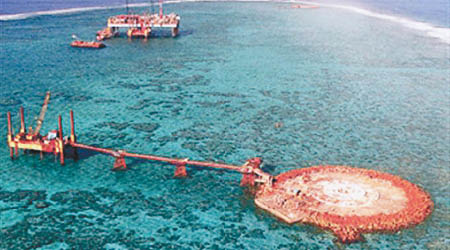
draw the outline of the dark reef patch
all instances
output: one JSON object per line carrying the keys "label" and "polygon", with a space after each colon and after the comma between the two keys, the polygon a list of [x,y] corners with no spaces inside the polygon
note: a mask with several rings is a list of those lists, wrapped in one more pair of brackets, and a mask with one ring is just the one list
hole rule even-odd
{"label": "dark reef patch", "polygon": [[239,98],[244,98],[248,97],[247,95],[239,93],[233,93],[215,92],[211,92],[201,91],[197,93],[204,95],[205,96],[222,97],[230,98],[228,97]]}
{"label": "dark reef patch", "polygon": [[114,99],[107,99],[102,98],[98,99],[95,99],[94,102],[100,104],[108,104],[115,103],[119,103],[119,101]]}
{"label": "dark reef patch", "polygon": [[87,191],[83,191],[71,190],[70,191],[60,192],[53,194],[50,199],[51,200],[60,204],[68,204],[73,209],[85,209],[94,208],[99,200],[93,193]]}
{"label": "dark reef patch", "polygon": [[188,86],[207,86],[210,82],[210,80],[201,75],[197,74],[191,76],[183,78],[181,81],[182,84]]}
{"label": "dark reef patch", "polygon": [[71,102],[83,102],[88,101],[92,99],[92,97],[84,95],[75,95],[73,96],[68,96],[67,99]]}
{"label": "dark reef patch", "polygon": [[209,159],[213,159],[217,160],[232,154],[236,151],[236,145],[230,140],[224,139],[224,134],[228,133],[225,131],[220,131],[214,130],[210,123],[196,123],[191,126],[185,129],[179,130],[173,133],[172,134],[172,140],[184,140],[182,147],[190,150],[204,156]]}
{"label": "dark reef patch", "polygon": [[223,101],[211,102],[203,101],[201,102],[195,102],[196,105],[207,108],[215,108],[223,106],[231,102],[229,101]]}
{"label": "dark reef patch", "polygon": [[23,201],[25,200],[29,202],[38,201],[42,201],[46,200],[47,196],[46,192],[45,191],[37,190],[17,190],[13,192],[6,191],[0,190],[0,200],[4,202],[18,202]]}
{"label": "dark reef patch", "polygon": [[0,98],[0,106],[14,106],[22,104],[22,102],[21,101],[14,98],[8,97],[6,98]]}
{"label": "dark reef patch", "polygon": [[123,88],[135,90],[137,90],[141,88],[147,87],[153,85],[151,84],[141,84],[125,83],[120,83],[120,86]]}
{"label": "dark reef patch", "polygon": [[[223,210],[223,205],[212,203],[215,194],[207,192],[196,200],[186,200],[190,205],[186,208],[186,203],[180,202],[188,191],[183,186],[175,185],[172,196],[146,196],[140,190],[116,191],[103,187],[91,191],[81,190],[68,190],[52,194],[49,202],[45,200],[47,196],[44,191],[18,190],[14,192],[0,191],[0,197],[3,202],[9,202],[26,201],[27,199],[38,200],[41,205],[51,204],[51,206],[44,208],[37,213],[30,210],[25,211],[24,218],[13,225],[3,227],[0,231],[0,249],[32,249],[59,243],[63,243],[71,249],[108,249],[117,245],[131,249],[186,249],[197,248],[222,249],[217,244],[231,248],[245,248],[239,241],[241,237],[259,238],[263,237],[261,231],[255,229],[245,234],[247,228],[240,224],[244,215],[243,211],[234,213],[229,212],[221,225],[217,226],[202,223],[196,211],[200,209],[205,212],[210,209]],[[153,233],[146,234],[121,226],[116,222],[138,217],[145,216],[149,219],[159,217],[156,221],[162,220],[173,223],[155,225]],[[215,236],[212,241],[186,240],[183,233],[184,229],[193,232],[208,232]],[[191,191],[204,190],[201,185]]]}
{"label": "dark reef patch", "polygon": [[132,124],[131,127],[136,130],[144,132],[151,133],[158,129],[161,126],[157,123],[134,123],[136,124]]}
{"label": "dark reef patch", "polygon": [[49,207],[51,204],[47,202],[43,201],[39,201],[35,203],[35,207],[41,209]]}
{"label": "dark reef patch", "polygon": [[[157,241],[152,237],[141,237],[133,230],[125,230],[116,228],[112,230],[109,223],[117,218],[134,216],[142,211],[147,211],[148,217],[160,216],[170,219],[172,212],[181,213],[185,208],[176,207],[176,203],[157,197],[145,197],[140,191],[122,192],[112,191],[106,188],[96,188],[94,192],[81,190],[69,190],[53,194],[50,199],[56,205],[43,210],[38,214],[27,213],[23,220],[11,226],[6,226],[0,230],[0,249],[32,249],[59,242],[63,242],[73,249],[103,249],[107,243],[117,242],[131,249],[137,249],[158,247],[175,247],[179,249],[183,244],[174,244],[182,236],[177,232],[178,228],[172,228],[169,235],[163,234],[159,236],[171,243]],[[46,195],[44,191],[18,190],[14,192],[0,191],[0,199],[4,202],[14,202],[27,200],[38,200],[43,204],[50,204],[45,201]],[[161,229],[163,231],[168,229]]]}
{"label": "dark reef patch", "polygon": [[100,128],[108,127],[113,129],[121,131],[129,126],[129,123],[125,122],[122,123],[118,122],[101,122],[103,123],[96,124],[95,127]]}
{"label": "dark reef patch", "polygon": [[96,131],[92,130],[85,134],[83,134],[83,138],[86,138],[86,140],[90,145],[95,146],[114,148],[122,148],[129,144],[134,140],[125,133],[111,134],[113,135],[103,132],[105,131]]}

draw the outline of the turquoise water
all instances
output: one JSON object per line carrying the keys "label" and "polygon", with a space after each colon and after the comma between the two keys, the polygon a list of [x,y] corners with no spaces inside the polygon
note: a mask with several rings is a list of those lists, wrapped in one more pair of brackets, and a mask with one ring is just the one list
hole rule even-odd
{"label": "turquoise water", "polygon": [[320,2],[337,3],[347,5],[356,6],[374,11],[378,13],[382,13],[410,18],[417,21],[429,22],[442,27],[450,28],[450,21],[449,16],[450,2],[445,0],[430,0],[426,1],[418,0],[398,0],[394,1],[388,0],[320,0]]}
{"label": "turquoise water", "polygon": [[[253,156],[263,157],[266,171],[277,174],[293,169],[322,164],[342,164],[378,170],[398,175],[421,186],[431,194],[437,208],[424,224],[393,234],[366,234],[364,242],[341,246],[332,234],[308,225],[287,225],[255,207],[250,195],[239,186],[240,175],[230,172],[189,169],[190,179],[172,179],[174,167],[150,162],[127,160],[130,170],[125,172],[109,172],[114,159],[82,150],[79,162],[68,160],[63,168],[49,155],[42,162],[37,155],[26,155],[12,162],[6,146],[0,147],[0,248],[9,249],[102,249],[200,249],[226,249],[421,248],[441,249],[449,244],[450,119],[449,64],[448,44],[391,22],[332,8],[309,10],[291,9],[288,3],[181,3],[167,6],[168,12],[175,11],[182,16],[181,35],[174,39],[165,36],[144,41],[122,38],[106,41],[107,48],[100,50],[82,50],[69,47],[71,33],[90,40],[110,16],[123,10],[105,10],[54,16],[39,16],[22,20],[2,22],[0,41],[1,52],[0,137],[6,138],[6,111],[13,111],[14,127],[18,128],[18,107],[25,106],[27,124],[33,124],[47,90],[52,90],[52,99],[42,131],[56,128],[57,114],[63,114],[64,132],[69,133],[69,108],[75,111],[78,140],[83,143],[138,152],[241,164]],[[47,204],[48,208],[36,208],[36,204]],[[277,122],[283,122],[282,128],[274,128]]]}

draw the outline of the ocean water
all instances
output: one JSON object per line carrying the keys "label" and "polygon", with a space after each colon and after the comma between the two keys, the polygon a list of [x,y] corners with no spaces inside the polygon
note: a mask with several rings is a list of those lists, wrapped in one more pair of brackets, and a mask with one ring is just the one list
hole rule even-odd
{"label": "ocean water", "polygon": [[417,0],[398,0],[394,1],[388,0],[322,0],[317,2],[323,2],[333,4],[337,4],[355,7],[362,8],[378,13],[405,17],[413,20],[431,23],[443,27],[450,28],[450,2],[445,0],[431,0],[427,1]]}
{"label": "ocean water", "polygon": [[[6,112],[11,110],[16,131],[19,125],[18,108],[24,105],[27,124],[34,124],[46,91],[52,91],[52,98],[42,132],[56,128],[58,114],[62,114],[65,134],[69,132],[69,109],[74,109],[78,140],[83,143],[137,152],[241,164],[248,158],[259,156],[265,160],[264,170],[274,175],[293,169],[322,164],[347,165],[373,169],[398,175],[421,186],[430,193],[436,209],[424,223],[395,234],[365,234],[365,241],[348,245],[341,245],[331,233],[308,225],[286,225],[255,206],[249,193],[239,186],[240,174],[189,167],[189,179],[172,179],[174,167],[151,162],[127,159],[129,171],[112,173],[113,157],[81,151],[78,163],[68,159],[63,167],[51,155],[40,161],[38,155],[24,155],[11,162],[7,146],[0,147],[0,249],[338,249],[342,248],[355,249],[444,249],[449,243],[450,120],[449,45],[445,40],[386,18],[379,18],[343,8],[328,6],[312,10],[291,9],[288,3],[256,2],[191,2],[166,5],[167,12],[177,12],[182,17],[180,36],[174,39],[162,31],[147,41],[122,37],[106,41],[107,48],[100,50],[73,49],[69,45],[73,33],[83,39],[93,39],[96,31],[103,27],[108,16],[123,13],[123,9],[101,9],[54,15],[37,15],[18,20],[1,21],[0,52],[1,88],[0,99],[0,138],[6,138]],[[276,122],[282,122],[282,128],[274,128]],[[137,13],[149,8],[134,8]],[[44,203],[48,208],[35,207]]]}

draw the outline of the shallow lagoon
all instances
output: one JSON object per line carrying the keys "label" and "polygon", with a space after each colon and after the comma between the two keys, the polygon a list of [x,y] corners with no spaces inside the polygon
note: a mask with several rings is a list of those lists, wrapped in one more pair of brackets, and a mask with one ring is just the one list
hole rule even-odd
{"label": "shallow lagoon", "polygon": [[[442,248],[448,244],[449,205],[448,188],[450,163],[448,65],[448,45],[396,24],[336,9],[298,10],[281,3],[184,3],[166,6],[181,15],[181,35],[177,38],[153,38],[146,42],[123,38],[106,41],[108,48],[101,50],[80,50],[69,47],[71,33],[88,40],[103,26],[107,17],[123,10],[106,10],[55,16],[40,16],[24,20],[2,22],[0,65],[2,77],[0,99],[0,137],[6,138],[6,111],[12,111],[18,128],[18,107],[25,106],[28,124],[32,124],[39,111],[46,90],[52,90],[52,96],[43,131],[55,128],[58,114],[62,113],[66,134],[69,127],[68,109],[75,111],[78,140],[84,143],[139,152],[240,164],[255,156],[263,157],[266,171],[276,174],[292,169],[322,164],[348,165],[374,169],[398,175],[421,186],[431,194],[437,208],[424,224],[395,234],[369,234],[365,242],[353,244],[347,248]],[[49,156],[41,162],[38,156],[27,155],[13,162],[9,160],[7,146],[0,148],[0,195],[1,249],[40,247],[46,249],[73,248],[216,248],[299,249],[340,248],[333,235],[311,226],[283,224],[254,206],[250,197],[238,184],[241,176],[233,173],[189,168],[190,178],[184,180],[172,179],[173,167],[148,162],[128,160],[130,172],[111,172],[113,158],[84,151],[79,162],[68,161],[63,168]],[[39,210],[35,205],[44,201],[48,206]],[[277,122],[283,122],[282,128],[274,128]]]}

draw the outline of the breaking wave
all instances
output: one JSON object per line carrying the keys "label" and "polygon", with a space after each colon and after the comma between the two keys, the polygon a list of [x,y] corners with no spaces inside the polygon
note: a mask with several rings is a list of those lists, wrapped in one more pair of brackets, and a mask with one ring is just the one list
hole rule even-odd
{"label": "breaking wave", "polygon": [[[437,27],[429,23],[412,20],[407,18],[398,16],[378,13],[362,8],[344,5],[329,4],[323,3],[303,1],[287,0],[275,1],[277,0],[267,0],[265,1],[296,3],[311,4],[318,5],[322,7],[335,8],[344,10],[379,19],[390,21],[411,29],[422,32],[429,37],[437,38],[450,45],[450,28]],[[37,16],[48,15],[57,15],[74,13],[99,10],[112,9],[125,8],[125,5],[119,5],[115,6],[86,7],[72,8],[58,10],[44,11],[14,14],[0,15],[0,21],[18,20],[25,19]],[[172,1],[165,1],[166,4],[186,2],[199,2],[218,1],[216,0],[174,0]],[[151,6],[151,3],[139,3],[135,4],[129,4],[129,7],[140,7]],[[224,1],[246,2],[250,2],[254,1],[263,2],[260,0],[226,0]]]}
{"label": "breaking wave", "polygon": [[[99,10],[112,9],[123,8],[126,6],[124,5],[117,5],[119,6],[114,6],[108,7],[104,6],[96,7],[84,7],[72,8],[56,10],[44,11],[40,11],[25,13],[12,14],[0,15],[0,21],[18,20],[25,19],[37,16],[50,15],[56,15],[69,14],[73,13],[90,11]],[[148,6],[151,4],[135,4],[131,5],[128,6],[132,7],[141,7]]]}
{"label": "breaking wave", "polygon": [[[408,28],[418,31],[424,32],[424,34],[430,37],[437,38],[446,43],[450,45],[450,28],[437,27],[429,23],[412,20],[408,18],[392,15],[377,13],[372,11],[357,7],[343,5],[327,4],[321,4],[309,2],[309,3],[325,7],[341,9],[352,12],[371,17],[389,21],[396,23]],[[296,2],[295,0],[290,2]]]}

